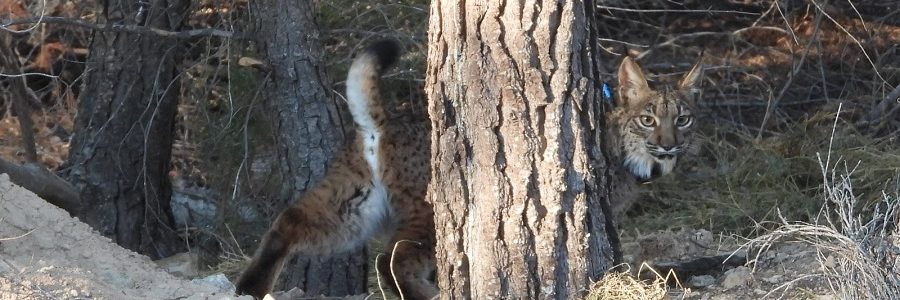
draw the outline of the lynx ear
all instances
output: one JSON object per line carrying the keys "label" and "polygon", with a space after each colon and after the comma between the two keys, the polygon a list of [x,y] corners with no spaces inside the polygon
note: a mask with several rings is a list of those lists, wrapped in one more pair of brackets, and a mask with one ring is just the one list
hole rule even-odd
{"label": "lynx ear", "polygon": [[641,101],[646,98],[650,91],[647,81],[639,65],[630,57],[626,56],[621,63],[618,72],[619,96],[615,104],[620,107],[636,105]]}
{"label": "lynx ear", "polygon": [[701,53],[700,57],[688,73],[686,73],[679,83],[679,87],[682,91],[686,91],[691,93],[695,92],[700,81],[701,76],[703,72],[702,64],[703,58],[703,53]]}

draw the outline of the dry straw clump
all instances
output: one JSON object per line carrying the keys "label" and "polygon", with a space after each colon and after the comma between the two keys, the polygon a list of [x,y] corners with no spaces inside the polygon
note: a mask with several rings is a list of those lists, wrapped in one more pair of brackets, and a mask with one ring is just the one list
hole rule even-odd
{"label": "dry straw clump", "polygon": [[[809,244],[816,249],[821,272],[813,275],[823,278],[832,292],[840,299],[900,299],[900,195],[882,192],[882,199],[868,217],[862,217],[856,210],[859,206],[851,179],[859,164],[851,168],[839,159],[832,166],[830,154],[826,159],[819,158],[823,179],[823,193],[825,202],[817,218],[812,222],[793,222],[782,219],[780,227],[768,233],[753,239],[743,246],[757,249],[756,259],[776,242],[789,239]],[[838,165],[844,166],[840,171]]]}
{"label": "dry straw clump", "polygon": [[668,297],[670,290],[666,283],[673,280],[678,288],[680,297],[675,297],[672,299],[680,299],[690,291],[683,288],[675,274],[671,272],[664,276],[647,264],[642,264],[638,274],[647,273],[642,271],[647,270],[656,275],[652,281],[638,279],[628,270],[621,272],[611,271],[604,276],[601,280],[594,282],[591,286],[586,300],[654,300],[672,298]]}

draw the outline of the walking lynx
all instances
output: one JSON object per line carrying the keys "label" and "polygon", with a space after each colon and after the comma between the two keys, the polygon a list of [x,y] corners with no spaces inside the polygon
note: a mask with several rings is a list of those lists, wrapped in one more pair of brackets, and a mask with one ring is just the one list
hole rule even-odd
{"label": "walking lynx", "polygon": [[386,249],[387,255],[378,259],[378,272],[387,279],[388,285],[408,299],[429,299],[437,294],[437,287],[428,279],[434,268],[434,224],[432,207],[424,199],[431,171],[429,162],[430,148],[429,128],[420,122],[400,122],[388,120],[379,95],[379,78],[382,72],[397,59],[399,48],[394,42],[384,41],[373,45],[355,59],[348,73],[346,95],[349,109],[357,128],[357,133],[336,156],[322,181],[315,187],[307,192],[291,207],[281,213],[264,237],[251,263],[238,280],[237,293],[262,297],[271,291],[284,263],[293,253],[325,256],[351,250],[360,246],[377,234],[386,232],[392,234]]}
{"label": "walking lynx", "polygon": [[[237,281],[237,293],[262,297],[271,291],[286,259],[295,253],[306,255],[329,255],[354,249],[377,234],[386,232],[392,235],[386,249],[386,256],[378,260],[377,268],[390,287],[407,299],[432,299],[439,291],[429,277],[435,269],[434,247],[435,235],[432,206],[425,201],[425,192],[431,175],[429,130],[427,124],[389,120],[379,98],[379,76],[398,57],[398,47],[394,42],[383,41],[373,45],[355,59],[348,73],[347,84],[347,103],[357,128],[356,134],[336,156],[323,180],[289,208],[282,212],[265,235],[250,264]],[[699,62],[682,80],[676,89],[651,90],[639,66],[626,57],[619,69],[619,95],[614,108],[607,116],[608,132],[605,138],[610,145],[617,172],[614,180],[626,180],[613,185],[624,187],[613,190],[626,196],[613,196],[612,206],[615,214],[621,214],[633,201],[634,182],[647,180],[671,172],[679,155],[692,146],[691,129],[694,121],[689,97],[700,75]]]}

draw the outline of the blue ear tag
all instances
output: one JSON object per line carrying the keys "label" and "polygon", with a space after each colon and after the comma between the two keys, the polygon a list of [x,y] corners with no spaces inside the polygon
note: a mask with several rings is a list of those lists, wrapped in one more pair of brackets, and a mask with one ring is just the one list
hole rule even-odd
{"label": "blue ear tag", "polygon": [[613,102],[613,94],[611,89],[608,84],[604,82],[601,87],[603,100],[608,103],[612,104]]}

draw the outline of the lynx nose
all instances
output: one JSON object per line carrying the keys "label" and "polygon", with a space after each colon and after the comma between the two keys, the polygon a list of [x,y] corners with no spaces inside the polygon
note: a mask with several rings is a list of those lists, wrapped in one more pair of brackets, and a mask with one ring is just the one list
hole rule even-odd
{"label": "lynx nose", "polygon": [[647,143],[646,146],[650,154],[657,157],[664,158],[669,158],[673,157],[678,154],[682,151],[682,147],[678,145],[656,145],[651,143]]}
{"label": "lynx nose", "polygon": [[676,145],[667,145],[655,144],[650,142],[646,142],[645,146],[649,149],[658,151],[667,152],[675,150],[677,150],[678,146]]}

